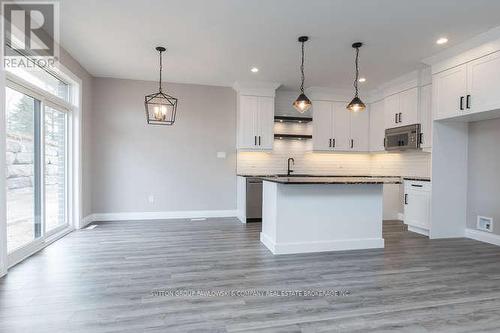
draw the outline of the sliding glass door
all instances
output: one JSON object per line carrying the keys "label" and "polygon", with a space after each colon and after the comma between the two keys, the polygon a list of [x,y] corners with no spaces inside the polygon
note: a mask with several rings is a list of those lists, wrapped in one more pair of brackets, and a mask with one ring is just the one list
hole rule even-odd
{"label": "sliding glass door", "polygon": [[6,88],[6,136],[7,146],[6,153],[7,171],[6,175],[7,193],[7,252],[11,254],[44,239],[48,235],[55,233],[68,225],[67,212],[67,143],[68,139],[67,130],[67,112],[51,105],[44,105],[43,99],[31,96],[29,92],[21,89]]}
{"label": "sliding glass door", "polygon": [[67,216],[67,153],[66,149],[67,141],[67,113],[52,107],[46,105],[44,115],[44,173],[45,231],[49,234],[60,227],[68,225]]}

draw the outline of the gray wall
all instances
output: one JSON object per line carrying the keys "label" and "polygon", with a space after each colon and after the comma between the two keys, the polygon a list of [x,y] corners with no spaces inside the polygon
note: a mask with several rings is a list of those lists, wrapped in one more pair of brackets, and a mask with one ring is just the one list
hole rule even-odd
{"label": "gray wall", "polygon": [[467,227],[476,229],[477,214],[478,215],[494,218],[494,222],[493,233],[500,235],[500,150],[499,146],[500,140],[500,119],[491,120],[469,123],[468,169],[468,210]]}
{"label": "gray wall", "polygon": [[[94,78],[92,89],[93,113],[91,121],[92,127],[92,180],[92,213],[146,212],[200,210],[236,210],[236,95],[232,88],[181,84],[165,84],[164,89],[179,99],[176,123],[172,126],[152,126],[146,124],[143,101],[145,95],[157,91],[157,82],[98,78]],[[223,151],[227,153],[227,159],[218,159],[216,154]],[[148,201],[149,194],[156,198],[153,204]]]}

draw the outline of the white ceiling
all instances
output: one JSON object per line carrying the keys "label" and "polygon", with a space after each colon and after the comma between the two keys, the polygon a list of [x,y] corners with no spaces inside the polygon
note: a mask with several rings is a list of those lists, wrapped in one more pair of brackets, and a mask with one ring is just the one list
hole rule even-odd
{"label": "white ceiling", "polygon": [[[418,68],[420,60],[496,26],[500,25],[500,1],[494,0],[252,0],[61,0],[61,44],[94,76],[149,80],[157,80],[158,68],[155,46],[162,45],[168,48],[165,61],[165,81],[229,86],[236,80],[256,80],[280,82],[290,89],[298,88],[300,51],[297,36],[310,35],[310,41],[306,45],[306,86],[320,86],[342,88],[351,87],[353,74],[353,57],[352,42],[360,40],[366,44],[360,51],[361,74],[368,79],[361,89],[367,89]],[[450,41],[446,46],[437,46],[434,41],[441,36],[447,36]],[[256,74],[249,72],[253,65],[261,70]]]}

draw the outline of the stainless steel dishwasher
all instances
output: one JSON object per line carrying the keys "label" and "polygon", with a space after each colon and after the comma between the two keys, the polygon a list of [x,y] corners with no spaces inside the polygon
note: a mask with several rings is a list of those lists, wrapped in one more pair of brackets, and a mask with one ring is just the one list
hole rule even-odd
{"label": "stainless steel dishwasher", "polygon": [[249,177],[246,181],[246,212],[247,222],[258,222],[262,221],[262,180],[257,179]]}

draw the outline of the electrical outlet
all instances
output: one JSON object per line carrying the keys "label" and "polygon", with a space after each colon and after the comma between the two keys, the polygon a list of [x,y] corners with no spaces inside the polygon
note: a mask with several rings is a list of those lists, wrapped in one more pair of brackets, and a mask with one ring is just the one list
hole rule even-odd
{"label": "electrical outlet", "polygon": [[154,195],[150,194],[148,197],[148,202],[151,204],[153,204],[155,200],[155,199]]}
{"label": "electrical outlet", "polygon": [[492,232],[493,228],[493,218],[489,217],[479,216],[477,218],[477,229],[480,230],[488,232]]}
{"label": "electrical outlet", "polygon": [[221,159],[225,159],[226,157],[226,152],[217,152],[217,158]]}

